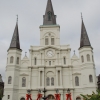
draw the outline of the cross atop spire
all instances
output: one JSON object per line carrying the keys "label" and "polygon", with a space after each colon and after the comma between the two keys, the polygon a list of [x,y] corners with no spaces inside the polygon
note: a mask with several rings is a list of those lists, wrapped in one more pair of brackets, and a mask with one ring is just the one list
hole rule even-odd
{"label": "cross atop spire", "polygon": [[81,18],[83,21],[82,11],[81,13]]}
{"label": "cross atop spire", "polygon": [[91,43],[90,43],[86,29],[84,24],[82,15],[81,14],[82,20],[81,33],[80,45],[80,49],[81,48],[85,46],[90,46],[91,48]]}
{"label": "cross atop spire", "polygon": [[17,24],[18,22],[18,15],[16,15],[17,17]]}
{"label": "cross atop spire", "polygon": [[56,15],[54,15],[53,7],[52,4],[51,0],[48,0],[45,14],[43,17],[44,17],[43,25],[56,25]]}
{"label": "cross atop spire", "polygon": [[18,17],[17,15],[17,20],[15,28],[11,42],[9,49],[14,48],[20,49],[20,43],[19,38],[18,25]]}

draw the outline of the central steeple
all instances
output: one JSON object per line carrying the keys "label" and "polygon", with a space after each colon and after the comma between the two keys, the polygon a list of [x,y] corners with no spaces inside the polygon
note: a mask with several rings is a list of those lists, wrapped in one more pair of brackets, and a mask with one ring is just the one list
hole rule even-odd
{"label": "central steeple", "polygon": [[54,13],[52,4],[51,0],[48,0],[45,14],[43,17],[44,17],[43,25],[56,25],[56,15]]}

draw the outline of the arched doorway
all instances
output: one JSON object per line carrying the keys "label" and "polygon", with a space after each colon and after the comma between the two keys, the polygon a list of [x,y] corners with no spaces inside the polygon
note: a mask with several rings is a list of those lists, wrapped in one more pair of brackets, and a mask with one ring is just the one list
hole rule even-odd
{"label": "arched doorway", "polygon": [[54,96],[50,94],[49,96],[48,94],[48,100],[55,100]]}
{"label": "arched doorway", "polygon": [[25,100],[24,96],[23,98],[19,99],[21,100]]}
{"label": "arched doorway", "polygon": [[79,97],[77,97],[76,100],[81,100],[81,98]]}

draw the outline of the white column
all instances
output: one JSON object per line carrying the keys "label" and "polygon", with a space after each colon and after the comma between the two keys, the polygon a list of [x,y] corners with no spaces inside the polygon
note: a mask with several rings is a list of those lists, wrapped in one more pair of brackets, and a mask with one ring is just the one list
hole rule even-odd
{"label": "white column", "polygon": [[57,53],[57,65],[59,65],[59,53]]}
{"label": "white column", "polygon": [[70,68],[70,87],[72,88],[73,87],[72,76],[72,68],[70,66],[69,70]]}
{"label": "white column", "polygon": [[49,45],[51,45],[51,33],[49,36]]}
{"label": "white column", "polygon": [[44,78],[44,69],[42,72],[42,81],[43,79],[42,83],[42,87],[44,87],[44,81],[45,83]]}
{"label": "white column", "polygon": [[30,58],[29,56],[30,62],[30,66],[32,66],[32,50],[30,50]]}
{"label": "white column", "polygon": [[45,53],[44,51],[42,54],[42,62],[43,60],[42,65],[46,64],[45,63],[44,61],[45,57],[44,55]]}
{"label": "white column", "polygon": [[60,70],[60,85],[62,88],[62,70]]}
{"label": "white column", "polygon": [[28,85],[28,89],[31,89],[31,68],[27,69],[29,70],[29,78]]}
{"label": "white column", "polygon": [[63,95],[63,93],[61,93],[61,100],[64,100]]}
{"label": "white column", "polygon": [[39,75],[38,78],[38,88],[40,88],[40,69],[38,75]]}
{"label": "white column", "polygon": [[42,64],[42,52],[41,54],[41,66]]}
{"label": "white column", "polygon": [[59,54],[59,65],[61,65],[61,51]]}
{"label": "white column", "polygon": [[58,89],[58,70],[56,70],[56,86]]}

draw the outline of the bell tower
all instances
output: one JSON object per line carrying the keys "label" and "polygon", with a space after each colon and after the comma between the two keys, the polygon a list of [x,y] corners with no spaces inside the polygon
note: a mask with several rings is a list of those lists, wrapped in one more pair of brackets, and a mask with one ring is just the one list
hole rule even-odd
{"label": "bell tower", "polygon": [[[80,64],[83,69],[82,71],[85,72],[81,75],[83,75],[83,78],[82,83],[84,84],[83,88],[84,87],[88,86],[86,87],[92,87],[90,88],[95,87],[96,87],[97,82],[96,81],[96,77],[95,79],[96,75],[95,66],[93,54],[93,49],[90,42],[86,29],[83,21],[83,17],[82,19],[81,32],[80,45],[79,52],[80,60]],[[90,83],[92,84],[87,84]],[[86,86],[85,85],[86,83]],[[95,88],[94,89],[95,91]]]}
{"label": "bell tower", "polygon": [[40,42],[41,46],[47,46],[50,45],[48,46],[53,45],[60,45],[60,27],[61,26],[57,25],[56,20],[56,14],[55,16],[54,12],[51,0],[48,0],[46,9],[45,14],[43,17],[43,25],[40,26]]}
{"label": "bell tower", "polygon": [[[5,90],[10,90],[8,91],[4,91],[4,95],[5,95],[3,99],[3,100],[7,100],[7,98],[11,100],[14,100],[14,98],[17,94],[18,96],[19,82],[19,76],[21,64],[21,54],[22,50],[20,48],[19,34],[18,29],[18,20],[17,20],[14,32],[12,38],[10,46],[8,50],[7,59],[6,74],[5,86]],[[17,100],[19,98],[15,99]]]}

